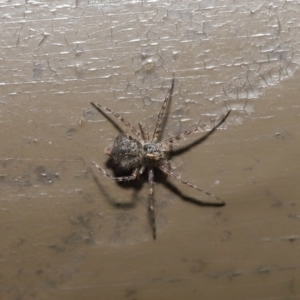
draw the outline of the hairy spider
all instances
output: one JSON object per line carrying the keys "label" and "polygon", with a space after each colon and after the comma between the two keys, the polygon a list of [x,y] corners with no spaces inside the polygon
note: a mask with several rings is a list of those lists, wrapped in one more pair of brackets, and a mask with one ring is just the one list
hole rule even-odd
{"label": "hairy spider", "polygon": [[[183,179],[180,175],[175,173],[171,170],[170,163],[167,156],[172,149],[173,142],[180,140],[191,133],[204,132],[202,126],[196,126],[188,130],[182,132],[174,136],[158,141],[162,130],[162,125],[166,108],[171,98],[174,85],[174,77],[171,86],[166,96],[160,111],[158,117],[154,132],[151,138],[145,127],[139,121],[139,126],[140,132],[120,115],[107,107],[91,102],[91,105],[95,107],[101,114],[109,113],[114,115],[117,119],[128,127],[135,137],[134,138],[128,134],[120,134],[116,137],[112,146],[105,149],[105,153],[109,155],[118,166],[121,169],[125,171],[132,171],[132,174],[128,176],[115,177],[110,174],[95,162],[92,163],[108,178],[115,181],[131,181],[137,179],[139,175],[143,173],[147,170],[148,174],[149,190],[148,194],[149,204],[149,210],[153,235],[153,239],[156,239],[156,235],[155,212],[153,195],[154,191],[154,168],[158,168],[169,177],[176,179],[182,183],[191,187],[219,201],[211,204],[213,205],[222,206],[226,204],[211,193]],[[203,140],[216,130],[226,119],[230,113],[230,109],[218,124],[217,124],[201,138]],[[199,204],[205,203],[199,200]]]}

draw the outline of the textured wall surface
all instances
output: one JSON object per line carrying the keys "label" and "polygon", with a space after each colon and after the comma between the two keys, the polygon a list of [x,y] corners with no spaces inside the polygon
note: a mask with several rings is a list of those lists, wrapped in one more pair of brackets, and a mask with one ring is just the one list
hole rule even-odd
{"label": "textured wall surface", "polygon": [[[0,193],[0,299],[76,299],[152,299],[300,299],[300,169],[300,102],[299,98],[300,62],[300,3],[296,1],[258,1],[235,0],[197,1],[105,1],[97,0],[23,1],[0,1],[1,16],[0,21]],[[113,142],[117,132],[110,122],[89,105],[91,101],[110,107],[136,126],[139,120],[152,132],[163,100],[175,75],[175,85],[164,136],[174,135],[197,124],[206,124],[207,131],[231,108],[231,113],[225,123],[206,141],[173,158],[174,171],[225,201],[226,207],[199,206],[184,200],[188,196],[204,200],[211,200],[199,192],[156,173],[155,200],[158,239],[153,241],[148,215],[147,178],[142,176],[138,183],[121,185],[107,179],[91,164],[94,160],[112,173],[103,150]],[[173,148],[187,145],[201,137],[200,133],[189,137]]]}

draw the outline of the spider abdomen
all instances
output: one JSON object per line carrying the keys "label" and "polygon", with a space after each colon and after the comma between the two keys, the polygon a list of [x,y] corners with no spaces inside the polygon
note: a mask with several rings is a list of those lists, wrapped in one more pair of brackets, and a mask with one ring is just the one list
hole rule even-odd
{"label": "spider abdomen", "polygon": [[118,166],[121,169],[128,170],[132,169],[136,167],[142,163],[143,153],[142,144],[138,141],[132,138],[130,135],[120,134],[116,138],[112,147],[109,154]]}

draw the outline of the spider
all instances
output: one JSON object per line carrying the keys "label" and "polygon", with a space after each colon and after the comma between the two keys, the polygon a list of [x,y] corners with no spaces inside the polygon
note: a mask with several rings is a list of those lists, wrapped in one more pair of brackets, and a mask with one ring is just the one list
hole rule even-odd
{"label": "spider", "polygon": [[[184,179],[178,174],[172,171],[168,154],[172,151],[173,142],[180,140],[193,133],[200,132],[205,132],[201,126],[196,126],[188,130],[186,130],[174,136],[159,141],[162,130],[165,111],[171,98],[174,85],[174,79],[173,77],[171,86],[165,97],[163,104],[158,115],[157,122],[155,126],[154,132],[151,138],[146,128],[139,122],[139,131],[119,114],[107,107],[91,102],[91,105],[102,114],[112,114],[130,130],[134,137],[128,134],[121,133],[116,137],[112,146],[106,148],[104,152],[109,155],[120,169],[126,171],[132,171],[131,175],[118,177],[113,176],[95,162],[92,163],[107,177],[112,180],[120,182],[136,180],[143,172],[147,171],[148,175],[149,189],[148,193],[149,209],[149,213],[153,235],[153,239],[156,239],[156,232],[155,211],[153,193],[154,195],[154,168],[157,168],[168,176],[177,180],[184,184],[197,190],[217,200],[218,201],[210,204],[213,205],[222,206],[226,204],[218,198],[218,197],[207,191]],[[203,140],[215,131],[227,118],[231,111],[229,110],[214,127],[200,138]],[[200,204],[205,202],[199,201]]]}

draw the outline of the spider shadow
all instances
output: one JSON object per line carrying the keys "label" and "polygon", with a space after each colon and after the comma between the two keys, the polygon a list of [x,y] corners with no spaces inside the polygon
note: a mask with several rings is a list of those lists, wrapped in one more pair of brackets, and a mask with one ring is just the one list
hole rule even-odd
{"label": "spider shadow", "polygon": [[[212,202],[200,200],[196,198],[188,196],[182,193],[179,188],[178,188],[168,180],[166,175],[161,172],[160,173],[164,176],[162,177],[161,178],[162,182],[166,188],[167,188],[182,199],[182,200],[201,206],[206,206],[219,207],[224,206],[227,204],[223,201],[219,202]],[[194,141],[195,142],[190,143],[187,145],[175,150],[172,149],[168,154],[168,159],[172,160],[172,156],[173,157],[180,155],[190,150],[194,147],[204,142],[224,123],[231,112],[231,110],[229,110],[213,128],[202,136]]]}
{"label": "spider shadow", "polygon": [[[118,184],[122,189],[132,189],[134,190],[130,200],[127,202],[119,202],[113,197],[106,192],[106,188],[100,181],[98,177],[94,172],[91,168],[91,172],[93,179],[97,186],[99,190],[108,202],[111,205],[117,208],[128,209],[134,209],[139,199],[138,195],[140,190],[141,190],[146,182],[148,182],[147,176],[147,172],[140,175],[136,180],[124,182],[118,182],[114,181],[114,184]],[[163,185],[170,191],[177,196],[182,200],[199,206],[218,207],[225,206],[225,202],[210,202],[186,195],[174,184],[168,180],[168,176],[161,171],[155,167],[155,182]],[[126,172],[119,170],[116,167],[112,159],[108,159],[106,163],[106,167],[112,170],[114,176],[126,176],[131,174],[133,172]],[[159,196],[156,196],[154,200],[159,201]],[[108,178],[102,177],[106,180]]]}
{"label": "spider shadow", "polygon": [[[105,186],[100,181],[98,177],[94,172],[92,168],[91,172],[93,179],[97,186],[99,190],[110,204],[115,207],[125,209],[131,209],[135,207],[138,200],[139,199],[138,194],[147,180],[145,174],[140,175],[136,180],[118,182],[120,181],[113,181],[113,184],[117,184],[119,186],[123,189],[133,189],[133,193],[130,200],[127,202],[123,202],[119,201],[115,198],[110,196],[106,191]],[[118,169],[113,160],[113,159],[109,158],[105,164],[106,168],[111,170],[112,175],[115,177],[123,176],[127,176],[132,174],[132,170],[126,171]],[[110,180],[101,174],[99,175],[106,180]]]}
{"label": "spider shadow", "polygon": [[172,149],[168,154],[170,159],[173,157],[180,155],[188,151],[194,147],[202,143],[208,139],[219,127],[220,126],[224,123],[231,112],[231,110],[229,110],[213,128],[202,136],[194,141],[195,142],[190,143],[187,145],[175,150]]}
{"label": "spider shadow", "polygon": [[226,205],[226,203],[220,200],[220,202],[212,202],[199,199],[194,197],[188,196],[181,191],[176,185],[169,181],[168,176],[161,171],[157,169],[155,169],[155,174],[156,182],[159,183],[163,184],[165,187],[182,200],[199,206],[206,207],[204,206],[211,207],[221,207]]}

